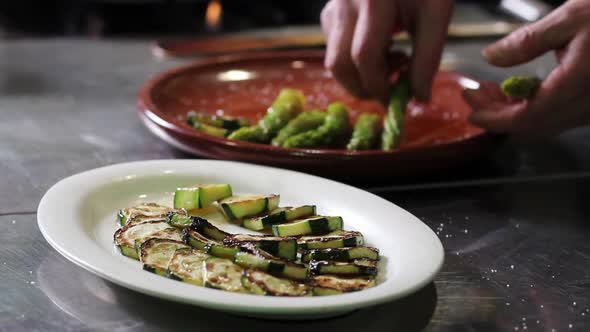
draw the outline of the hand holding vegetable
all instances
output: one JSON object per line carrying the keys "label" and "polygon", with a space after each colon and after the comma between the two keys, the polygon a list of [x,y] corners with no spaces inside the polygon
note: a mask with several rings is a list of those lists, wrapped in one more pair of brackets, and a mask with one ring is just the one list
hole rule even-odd
{"label": "hand holding vegetable", "polygon": [[464,94],[466,101],[473,107],[475,112],[471,119],[473,123],[493,132],[506,133],[529,138],[554,134],[567,129],[590,123],[590,114],[588,107],[590,103],[590,95],[587,91],[587,84],[590,79],[590,63],[587,59],[590,55],[590,0],[570,0],[543,19],[522,28],[486,48],[483,53],[488,62],[496,66],[507,67],[525,63],[545,53],[554,50],[557,57],[558,64],[539,86],[536,94],[529,99],[511,99],[503,95],[496,84],[484,83],[476,90],[467,90]]}

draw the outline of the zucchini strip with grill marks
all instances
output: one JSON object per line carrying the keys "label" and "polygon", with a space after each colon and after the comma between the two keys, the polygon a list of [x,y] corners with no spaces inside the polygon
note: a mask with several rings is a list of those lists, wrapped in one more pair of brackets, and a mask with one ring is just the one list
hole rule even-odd
{"label": "zucchini strip with grill marks", "polygon": [[377,274],[378,270],[377,265],[377,261],[369,260],[356,260],[352,262],[342,262],[320,261],[313,261],[309,263],[309,269],[312,275],[324,275],[328,274],[354,276],[356,275],[361,276],[373,276]]}
{"label": "zucchini strip with grill marks", "polygon": [[154,203],[142,203],[142,204],[132,207],[122,209],[118,211],[117,216],[117,222],[122,226],[124,226],[134,219],[139,218],[138,221],[134,221],[134,223],[139,223],[143,220],[148,221],[162,220],[166,218],[167,213],[173,209]]}
{"label": "zucchini strip with grill marks", "polygon": [[310,288],[305,284],[290,280],[278,278],[267,273],[252,269],[246,269],[242,277],[242,285],[252,293],[260,295],[279,296],[305,296],[310,295]]}
{"label": "zucchini strip with grill marks", "polygon": [[174,208],[179,209],[185,209],[189,210],[207,207],[219,200],[232,196],[232,187],[228,184],[210,184],[206,185],[198,185],[194,187],[184,188],[179,188],[175,191],[174,198]]}
{"label": "zucchini strip with grill marks", "polygon": [[311,216],[316,214],[316,205],[305,205],[298,207],[287,207],[275,209],[268,214],[263,216],[248,218],[244,218],[242,221],[242,226],[248,229],[259,231],[265,229],[270,229],[274,225],[301,218]]}
{"label": "zucchini strip with grill marks", "polygon": [[218,241],[209,238],[200,233],[192,228],[187,228],[183,230],[183,238],[184,242],[195,248],[207,253],[213,256],[222,258],[233,259],[234,255],[239,251],[238,247],[227,246]]}
{"label": "zucchini strip with grill marks", "polygon": [[182,236],[181,232],[168,224],[169,223],[158,221],[149,222],[138,224],[132,224],[124,226],[116,231],[114,235],[115,244],[120,248],[122,254],[130,258],[139,259],[138,253],[136,249],[136,241],[141,243],[146,239],[154,237],[175,240],[181,240]]}
{"label": "zucchini strip with grill marks", "polygon": [[360,232],[352,231],[337,230],[328,234],[320,236],[304,236],[298,238],[298,249],[301,251],[315,249],[336,248],[360,246],[364,244],[364,240],[363,236]]}
{"label": "zucchini strip with grill marks", "polygon": [[297,253],[297,239],[293,237],[277,237],[265,235],[234,234],[233,234],[225,237],[223,243],[230,246],[239,246],[248,243],[252,243],[258,248],[276,257],[292,261],[296,259]]}
{"label": "zucchini strip with grill marks", "polygon": [[289,236],[312,235],[319,235],[328,233],[337,230],[341,230],[343,226],[343,221],[341,217],[335,217],[317,216],[309,218],[295,221],[289,223],[274,225],[272,227],[272,233],[276,236]]}
{"label": "zucchini strip with grill marks", "polygon": [[257,269],[278,277],[282,277],[297,280],[305,280],[308,275],[308,271],[307,266],[279,259],[257,248],[251,244],[244,244],[241,248],[244,250],[237,252],[234,257],[234,262],[239,265],[248,268]]}
{"label": "zucchini strip with grill marks", "polygon": [[227,259],[215,257],[209,257],[203,262],[204,266],[204,271],[203,275],[205,287],[219,289],[227,291],[243,293],[248,293],[248,291],[242,284],[243,268],[240,266]]}
{"label": "zucchini strip with grill marks", "polygon": [[319,261],[317,260],[335,261],[346,262],[361,259],[379,260],[379,250],[371,247],[346,247],[344,248],[313,249],[302,253],[301,261],[306,262],[314,260]]}
{"label": "zucchini strip with grill marks", "polygon": [[164,239],[153,238],[147,240],[140,245],[140,260],[143,264],[143,269],[150,272],[166,277],[169,264],[177,249],[182,248],[189,248],[186,244],[180,241]]}
{"label": "zucchini strip with grill marks", "polygon": [[313,296],[335,295],[350,292],[358,291],[375,286],[376,283],[374,278],[370,277],[362,277],[348,278],[330,275],[318,275],[311,278],[309,283],[312,288]]}
{"label": "zucchini strip with grill marks", "polygon": [[223,199],[219,203],[222,209],[222,210],[229,220],[238,220],[247,217],[251,217],[274,210],[278,207],[280,199],[280,195],[243,195],[239,196],[234,196]]}
{"label": "zucchini strip with grill marks", "polygon": [[186,209],[178,209],[172,211],[167,214],[166,221],[171,225],[178,228],[185,228],[190,226],[192,222],[191,217],[187,211]]}
{"label": "zucchini strip with grill marks", "polygon": [[185,248],[178,248],[175,252],[168,266],[167,275],[169,278],[200,286],[204,285],[203,274],[204,261],[211,256],[197,249]]}

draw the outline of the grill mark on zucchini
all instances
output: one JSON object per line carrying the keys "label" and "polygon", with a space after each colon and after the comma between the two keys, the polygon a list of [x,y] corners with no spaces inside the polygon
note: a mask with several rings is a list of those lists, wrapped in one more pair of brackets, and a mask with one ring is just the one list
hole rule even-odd
{"label": "grill mark on zucchini", "polygon": [[204,283],[205,287],[220,289],[233,292],[248,293],[247,289],[242,284],[242,280],[243,268],[235,264],[230,260],[222,258],[210,257],[204,261]]}
{"label": "grill mark on zucchini", "polygon": [[378,271],[376,261],[368,260],[356,260],[352,262],[341,262],[319,261],[313,261],[309,263],[309,269],[311,274],[316,275],[334,274],[335,275],[344,275],[351,276],[356,275],[375,276]]}
{"label": "grill mark on zucchini", "polygon": [[249,229],[258,231],[265,229],[271,229],[272,225],[279,224],[305,217],[311,216],[316,214],[316,209],[315,205],[306,205],[298,207],[285,207],[272,210],[271,212],[265,215],[256,217],[246,218],[242,219],[242,226]]}
{"label": "grill mark on zucchini", "polygon": [[352,261],[358,259],[362,259],[379,260],[379,253],[378,249],[370,247],[345,247],[342,248],[315,249],[303,252],[301,258],[303,262],[308,262],[312,260],[338,261],[343,262]]}
{"label": "grill mark on zucchini", "polygon": [[184,242],[188,244],[192,247],[196,248],[205,252],[213,256],[230,259],[234,259],[233,258],[235,254],[240,249],[237,247],[224,245],[221,243],[212,239],[206,237],[202,234],[191,228],[183,229],[183,238]]}
{"label": "grill mark on zucchini", "polygon": [[175,227],[181,228],[185,228],[189,226],[192,222],[192,221],[188,212],[184,209],[180,209],[169,212],[166,217],[166,222]]}
{"label": "grill mark on zucchini", "polygon": [[298,238],[298,248],[300,251],[314,249],[336,248],[347,247],[356,247],[364,244],[364,240],[362,235],[360,232],[338,230],[322,236],[305,236]]}
{"label": "grill mark on zucchini", "polygon": [[250,217],[262,214],[277,208],[280,199],[280,195],[244,195],[242,196],[233,196],[223,199],[219,203],[226,216],[231,220],[238,220],[246,217]]}
{"label": "grill mark on zucchini", "polygon": [[211,239],[221,242],[230,234],[220,229],[213,225],[205,219],[200,217],[195,216],[191,216],[191,223],[190,228],[206,236]]}
{"label": "grill mark on zucchini", "polygon": [[341,230],[343,225],[342,217],[330,216],[329,217],[323,216],[318,216],[294,221],[289,223],[274,225],[272,227],[273,236],[289,236],[312,235],[321,235],[337,230]]}
{"label": "grill mark on zucchini", "polygon": [[297,280],[306,280],[309,273],[307,267],[303,264],[294,263],[286,260],[282,260],[267,253],[257,248],[252,244],[245,244],[240,248],[243,250],[236,253],[234,259],[235,263],[246,268],[258,269],[279,277]]}
{"label": "grill mark on zucchini", "polygon": [[310,288],[305,284],[290,280],[278,278],[267,273],[251,269],[244,270],[244,275],[242,280],[242,284],[253,293],[261,295],[278,296],[306,296],[310,294]]}
{"label": "grill mark on zucchini", "polygon": [[[144,203],[133,207],[125,208],[119,210],[117,214],[117,221],[120,226],[124,226],[128,223],[135,218],[140,217],[147,219],[146,221],[150,221],[159,220],[165,219],[167,213],[173,209],[154,203]],[[135,223],[140,223],[139,220]]]}
{"label": "grill mark on zucchini", "polygon": [[159,275],[166,276],[169,264],[177,248],[187,248],[188,246],[184,243],[180,241],[155,238],[152,238],[142,243],[140,247],[140,260],[143,264],[143,269]]}
{"label": "grill mark on zucchini", "polygon": [[203,262],[211,256],[197,249],[185,248],[176,250],[168,266],[167,276],[172,279],[194,284],[202,287],[204,283],[203,274]]}
{"label": "grill mark on zucchini", "polygon": [[315,296],[334,295],[343,293],[359,291],[367,288],[374,287],[376,283],[374,278],[370,277],[363,277],[349,278],[330,275],[321,275],[317,276],[313,276],[310,280],[309,283],[312,288],[312,291]]}
{"label": "grill mark on zucchini", "polygon": [[[166,236],[170,238],[174,237],[173,227],[164,222],[157,221],[148,222],[139,224],[133,224],[124,226],[116,231],[114,235],[114,241],[124,255],[135,259],[139,259],[135,246],[135,242],[139,239],[142,243],[145,239],[159,235],[155,233],[170,229],[169,233],[160,234],[161,237]],[[178,239],[181,239],[181,235],[178,231]]]}
{"label": "grill mark on zucchini", "polygon": [[292,261],[296,259],[297,251],[297,239],[294,237],[277,237],[265,235],[234,234],[233,234],[226,237],[223,242],[227,245],[234,246],[238,246],[250,243],[254,245],[258,248],[276,257]]}

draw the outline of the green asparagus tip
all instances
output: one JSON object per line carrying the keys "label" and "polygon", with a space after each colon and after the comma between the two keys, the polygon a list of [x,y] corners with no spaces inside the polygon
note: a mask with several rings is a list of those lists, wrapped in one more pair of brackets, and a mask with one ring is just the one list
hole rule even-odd
{"label": "green asparagus tip", "polygon": [[535,94],[541,83],[541,80],[537,77],[513,76],[504,80],[501,84],[501,89],[504,94],[510,97],[521,98],[530,98]]}

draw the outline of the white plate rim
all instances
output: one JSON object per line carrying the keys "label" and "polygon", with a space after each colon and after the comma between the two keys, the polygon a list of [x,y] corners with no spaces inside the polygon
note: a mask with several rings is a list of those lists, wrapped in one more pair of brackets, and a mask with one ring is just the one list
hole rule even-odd
{"label": "white plate rim", "polygon": [[[444,260],[444,252],[442,244],[433,231],[416,217],[398,206],[378,196],[349,185],[305,173],[271,167],[231,161],[176,159],[169,160],[153,160],[130,162],[101,167],[75,174],[60,181],[50,188],[40,201],[37,214],[40,231],[49,244],[63,256],[75,264],[103,278],[126,288],[163,299],[226,311],[256,314],[300,315],[333,312],[344,312],[387,302],[404,297],[422,288],[432,281],[441,268]],[[220,291],[186,284],[147,273],[141,278],[142,282],[136,283],[113,276],[113,271],[123,267],[121,262],[104,262],[105,257],[92,257],[98,248],[88,248],[83,252],[71,244],[63,233],[59,233],[59,223],[51,222],[58,218],[57,205],[65,215],[58,217],[62,221],[73,215],[77,200],[73,199],[65,203],[61,198],[63,193],[80,186],[117,178],[131,170],[146,169],[185,169],[189,166],[199,165],[213,167],[227,166],[243,168],[255,168],[265,172],[281,172],[290,177],[303,177],[327,185],[336,185],[350,193],[362,194],[372,200],[379,201],[406,214],[412,225],[431,241],[434,249],[424,273],[419,279],[414,280],[412,284],[397,292],[382,292],[378,287],[358,292],[335,296],[296,298],[268,297],[224,292],[224,296],[219,296]],[[153,288],[153,284],[168,284],[174,291]],[[197,294],[202,292],[202,297],[185,295],[187,291]]]}

